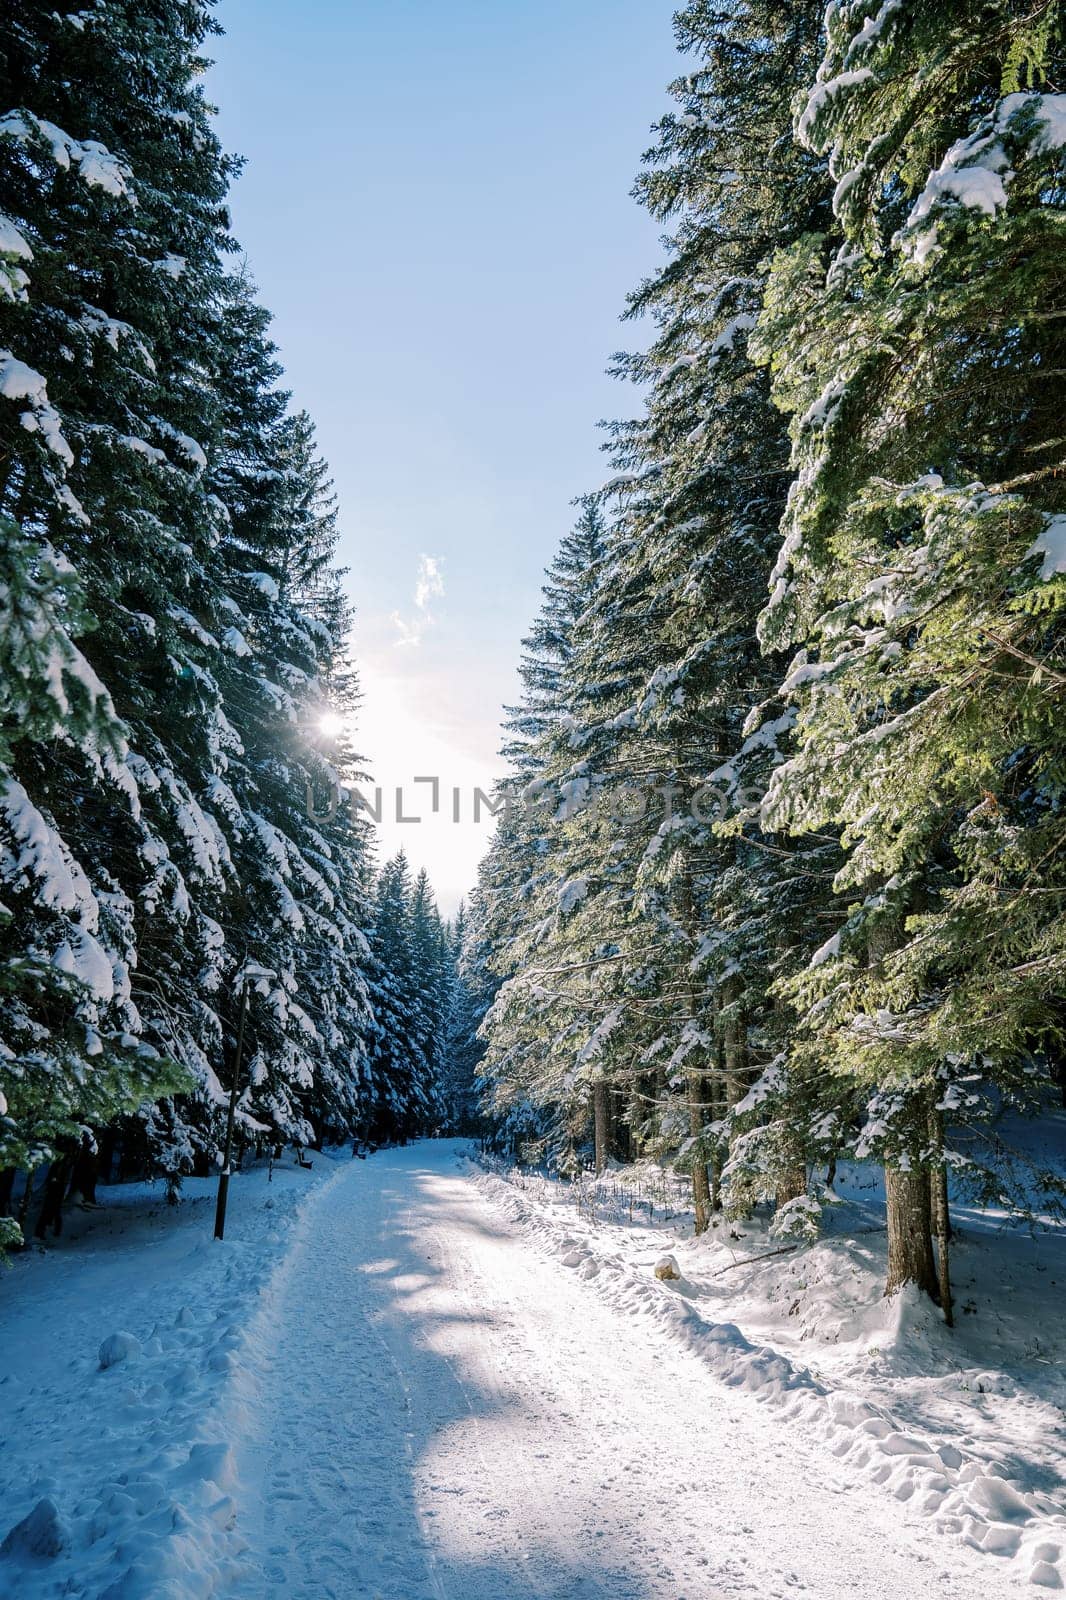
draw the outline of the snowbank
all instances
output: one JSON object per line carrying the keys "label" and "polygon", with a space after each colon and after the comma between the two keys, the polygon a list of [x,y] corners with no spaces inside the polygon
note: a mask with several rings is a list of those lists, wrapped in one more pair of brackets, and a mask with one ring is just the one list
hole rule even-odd
{"label": "snowbank", "polygon": [[[882,1297],[884,1236],[869,1200],[845,1200],[833,1224],[855,1233],[780,1249],[770,1260],[743,1262],[776,1247],[764,1224],[727,1224],[697,1240],[684,1213],[654,1224],[627,1220],[623,1171],[577,1194],[570,1185],[520,1174],[478,1171],[476,1182],[548,1254],[589,1280],[635,1332],[650,1323],[695,1354],[720,1381],[774,1407],[858,1474],[878,1484],[907,1507],[905,1514],[992,1556],[1029,1583],[1054,1589],[1066,1586],[1066,1512],[1061,1491],[1062,1364],[1047,1352],[1063,1342],[1060,1285],[1066,1275],[1066,1243],[1059,1229],[1039,1238],[993,1231],[995,1220],[962,1211],[963,1235],[955,1244],[960,1328],[948,1331],[935,1308],[916,1293]],[[678,1267],[679,1280],[662,1280],[656,1265],[668,1257]],[[861,1191],[875,1179],[858,1169],[847,1175]]]}
{"label": "snowbank", "polygon": [[258,1364],[254,1332],[288,1270],[293,1245],[316,1200],[351,1158],[316,1154],[311,1172],[286,1164],[233,1177],[225,1242],[212,1239],[215,1180],[190,1180],[177,1213],[149,1184],[116,1186],[100,1190],[106,1208],[89,1219],[78,1214],[59,1245],[18,1258],[0,1283],[5,1362],[0,1384],[0,1541],[0,1592],[31,1600],[70,1594],[85,1600],[186,1600],[215,1593],[229,1580],[242,1547],[235,1528],[234,1449],[256,1397]]}

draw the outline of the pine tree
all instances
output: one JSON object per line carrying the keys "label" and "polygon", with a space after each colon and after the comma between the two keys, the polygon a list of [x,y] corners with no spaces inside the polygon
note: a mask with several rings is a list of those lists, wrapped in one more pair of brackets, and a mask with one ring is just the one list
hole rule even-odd
{"label": "pine tree", "polygon": [[415,1039],[422,1061],[421,1079],[425,1103],[422,1126],[437,1126],[443,1107],[440,1094],[440,1082],[445,1062],[446,1040],[451,992],[451,953],[446,931],[434,899],[427,872],[423,867],[416,877],[411,904],[411,950],[417,988],[419,1013]]}
{"label": "pine tree", "polygon": [[447,1018],[445,1065],[442,1087],[446,1126],[451,1133],[470,1136],[482,1133],[484,1122],[480,1106],[481,1066],[485,1045],[478,1032],[499,987],[489,967],[491,948],[484,934],[481,889],[475,889],[468,907],[463,901],[449,930],[451,989]]}
{"label": "pine tree", "polygon": [[522,670],[524,702],[509,712],[508,729],[512,737],[506,748],[514,774],[505,792],[508,802],[479,880],[479,922],[494,972],[503,983],[481,1028],[488,1046],[484,1066],[492,1085],[488,1101],[500,1135],[511,1147],[540,1145],[568,1164],[583,1137],[600,1071],[578,1055],[594,1028],[589,995],[572,996],[561,986],[540,982],[542,972],[585,967],[578,959],[581,941],[575,938],[574,908],[588,896],[589,882],[580,867],[581,834],[574,821],[590,789],[574,747],[582,722],[575,657],[581,631],[601,577],[603,530],[599,513],[586,501],[575,529],[567,536],[546,575],[543,606],[527,641]]}
{"label": "pine tree", "polygon": [[581,513],[571,532],[564,537],[544,579],[542,606],[524,643],[518,672],[523,692],[521,705],[508,708],[505,727],[510,736],[501,753],[509,762],[515,783],[537,773],[536,743],[568,714],[567,684],[573,649],[573,630],[591,602],[605,554],[605,517],[594,496],[583,500]]}
{"label": "pine tree", "polygon": [[128,1001],[128,972],[133,960],[127,904],[107,884],[93,884],[58,832],[52,818],[35,806],[13,769],[28,740],[61,742],[81,768],[111,789],[119,806],[130,806],[125,737],[107,691],[71,637],[86,630],[89,620],[70,565],[43,540],[28,537],[16,522],[3,521],[0,555],[0,753],[3,847],[0,864],[6,899],[0,913],[3,1072],[0,1076],[0,1169],[41,1164],[62,1142],[75,1140],[84,1121],[100,1122],[178,1084],[181,1075],[131,1033],[137,1018]]}
{"label": "pine tree", "polygon": [[889,1200],[890,1290],[909,1280],[937,1294],[930,1240],[930,1187],[944,1199],[943,1113],[974,1115],[990,1105],[981,1079],[1030,1104],[1040,1090],[1039,1051],[1059,1036],[1063,961],[1061,904],[1063,512],[1058,392],[1062,328],[1050,313],[1061,292],[1062,98],[1040,88],[1062,71],[1053,54],[1062,23],[1058,6],[983,5],[831,7],[825,56],[796,121],[799,141],[831,159],[835,221],[785,250],[773,268],[757,341],[791,425],[795,475],[763,636],[768,645],[797,649],[782,689],[798,710],[798,752],[776,772],[762,808],[765,825],[802,834],[841,825],[848,857],[835,882],[847,915],[833,944],[796,988],[807,1019],[807,1054],[868,1094],[870,1104],[860,1149],[885,1160]]}
{"label": "pine tree", "polygon": [[772,762],[782,758],[792,718],[775,699],[777,667],[763,661],[755,631],[788,484],[787,437],[745,348],[760,305],[763,264],[773,248],[828,212],[825,164],[790,146],[789,101],[817,47],[820,7],[723,8],[696,3],[678,17],[679,41],[698,55],[693,70],[672,87],[682,109],[663,119],[638,194],[657,218],[676,223],[668,264],[633,297],[629,312],[654,316],[656,335],[646,355],[618,360],[618,372],[652,384],[644,416],[612,430],[613,474],[600,499],[615,510],[602,538],[601,580],[576,617],[566,660],[568,703],[538,751],[537,775],[578,802],[552,821],[528,879],[525,944],[512,942],[510,959],[522,963],[488,1019],[491,1069],[498,1038],[513,1071],[522,1044],[530,1054],[527,1008],[547,1049],[549,1086],[592,1084],[599,1112],[596,1165],[614,1148],[675,1158],[691,1172],[699,1226],[707,1226],[727,1145],[745,1135],[730,1164],[734,1207],[796,1191],[825,1119],[797,1104],[766,1134],[767,1088],[760,1090],[757,1115],[742,1107],[757,1069],[773,1064],[778,1104],[797,1099],[780,1061],[788,1022],[772,986],[806,958],[814,905],[821,902],[833,838],[796,851],[734,819],[758,798]]}
{"label": "pine tree", "polygon": [[[161,575],[210,541],[211,517],[198,486],[204,453],[189,429],[208,436],[214,420],[186,380],[200,360],[190,287],[173,251],[180,241],[197,279],[197,295],[216,278],[226,170],[194,84],[205,17],[197,6],[163,6],[150,26],[120,5],[99,6],[87,21],[32,5],[21,9],[4,58],[0,142],[0,203],[4,212],[6,302],[0,305],[2,470],[0,508],[15,524],[9,558],[42,591],[58,594],[50,572],[63,574],[61,629],[71,636],[71,650],[54,633],[45,659],[21,661],[25,696],[38,707],[50,700],[60,739],[46,746],[44,719],[37,714],[13,731],[4,754],[9,795],[4,873],[20,889],[19,921],[9,926],[9,973],[48,963],[51,1016],[35,1024],[34,1083],[21,1085],[52,1125],[34,1163],[78,1117],[99,1121],[182,1079],[161,1061],[143,1026],[135,924],[148,892],[140,869],[152,868],[157,893],[186,904],[188,893],[140,793],[136,724],[158,684],[170,694],[183,669],[180,646],[168,659]],[[85,1035],[78,1064],[58,975],[70,977]],[[114,1038],[140,1059],[134,1071],[117,1071],[106,1044]],[[90,702],[100,726],[99,736],[85,732]],[[72,1094],[59,1086],[71,1074],[86,1086]],[[18,1023],[21,1049],[28,1041],[24,1016]]]}
{"label": "pine tree", "polygon": [[148,15],[127,0],[110,0],[74,17],[33,3],[21,8],[3,55],[0,131],[0,455],[0,514],[4,520],[4,721],[0,752],[5,801],[0,866],[13,912],[0,931],[10,1060],[2,1071],[9,1112],[1,1161],[36,1165],[87,1122],[101,1126],[141,1105],[122,1137],[171,1180],[217,1154],[237,1003],[233,979],[250,957],[278,972],[257,1001],[250,1077],[238,1105],[243,1136],[306,1139],[350,1130],[364,1114],[368,892],[366,831],[346,806],[322,819],[308,802],[357,769],[352,750],[318,728],[327,707],[351,722],[358,690],[345,648],[350,616],[335,562],[335,510],[307,417],[290,414],[264,312],[243,272],[232,273],[225,193],[235,164],[221,153],[203,96],[201,46],[214,27],[207,6],[164,0]]}
{"label": "pine tree", "polygon": [[377,1143],[398,1137],[404,1141],[426,1128],[435,1111],[426,1055],[428,1020],[421,993],[421,979],[414,939],[414,894],[405,853],[401,852],[381,869],[376,884],[374,915],[369,938],[371,955],[370,978],[373,1009],[373,1029],[369,1047],[370,1135]]}

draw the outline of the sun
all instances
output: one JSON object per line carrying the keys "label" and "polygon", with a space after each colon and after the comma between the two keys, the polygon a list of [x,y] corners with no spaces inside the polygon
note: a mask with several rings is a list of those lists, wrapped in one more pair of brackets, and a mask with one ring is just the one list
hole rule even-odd
{"label": "sun", "polygon": [[336,738],[342,732],[344,725],[343,718],[335,711],[325,711],[318,719],[318,731],[326,738]]}

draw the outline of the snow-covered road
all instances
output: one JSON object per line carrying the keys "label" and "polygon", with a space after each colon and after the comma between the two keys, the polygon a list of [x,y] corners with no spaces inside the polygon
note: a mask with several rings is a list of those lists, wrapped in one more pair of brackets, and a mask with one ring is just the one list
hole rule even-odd
{"label": "snow-covered road", "polygon": [[310,1198],[281,1280],[247,1329],[258,1392],[248,1394],[237,1452],[237,1532],[247,1541],[232,1599],[328,1600],[366,1595],[384,1600],[594,1600],[706,1600],[805,1595],[821,1600],[913,1600],[919,1596],[1007,1596],[1014,1587],[988,1559],[907,1521],[906,1507],[851,1472],[774,1410],[715,1381],[701,1364],[648,1321],[619,1320],[588,1283],[539,1252],[476,1185],[453,1144],[428,1142],[351,1164]]}

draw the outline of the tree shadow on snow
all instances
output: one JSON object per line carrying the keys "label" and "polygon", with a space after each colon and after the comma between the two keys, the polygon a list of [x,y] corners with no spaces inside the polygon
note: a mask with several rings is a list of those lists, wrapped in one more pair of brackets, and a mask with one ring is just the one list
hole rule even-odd
{"label": "tree shadow on snow", "polygon": [[[560,1493],[560,1462],[530,1423],[544,1397],[524,1392],[520,1324],[482,1274],[464,1275],[464,1252],[493,1244],[513,1247],[514,1235],[495,1224],[470,1186],[421,1163],[414,1149],[385,1153],[380,1165],[403,1168],[367,1185],[368,1212],[354,1208],[339,1301],[336,1261],[319,1259],[316,1274],[295,1273],[288,1293],[317,1295],[315,1341],[326,1340],[332,1378],[324,1394],[313,1384],[300,1393],[297,1352],[291,1376],[282,1359],[273,1381],[290,1386],[291,1445],[267,1466],[262,1490],[275,1507],[236,1595],[306,1600],[544,1600],[649,1600],[653,1591],[617,1559],[619,1533],[597,1501],[596,1482],[572,1482]],[[466,1283],[478,1304],[464,1302]],[[632,1545],[637,1522],[625,1530]]]}

